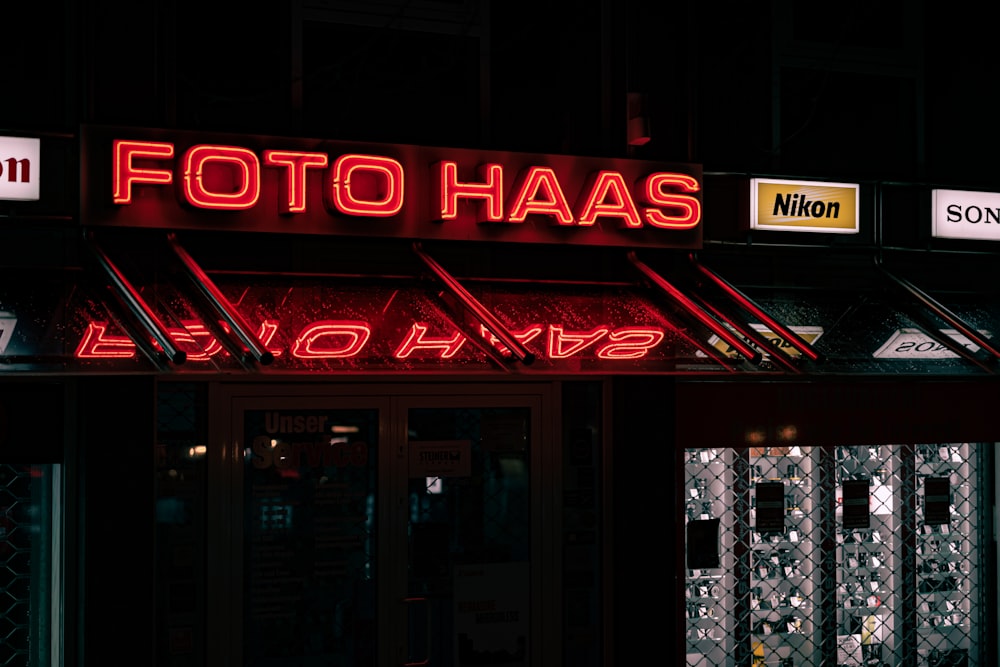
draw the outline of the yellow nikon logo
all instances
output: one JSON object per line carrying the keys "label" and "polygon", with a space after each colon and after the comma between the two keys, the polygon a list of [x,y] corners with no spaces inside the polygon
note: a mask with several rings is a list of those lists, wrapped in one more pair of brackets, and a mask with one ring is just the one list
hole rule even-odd
{"label": "yellow nikon logo", "polygon": [[825,183],[763,179],[751,179],[751,229],[784,230],[844,233],[857,233],[859,229],[858,212],[859,185],[855,184]]}

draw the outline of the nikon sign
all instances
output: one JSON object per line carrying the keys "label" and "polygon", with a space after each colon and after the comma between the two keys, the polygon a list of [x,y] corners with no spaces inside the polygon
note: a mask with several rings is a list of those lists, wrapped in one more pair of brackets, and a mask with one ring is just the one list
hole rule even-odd
{"label": "nikon sign", "polygon": [[750,229],[787,231],[855,234],[859,232],[859,184],[780,180],[759,178],[751,180]]}

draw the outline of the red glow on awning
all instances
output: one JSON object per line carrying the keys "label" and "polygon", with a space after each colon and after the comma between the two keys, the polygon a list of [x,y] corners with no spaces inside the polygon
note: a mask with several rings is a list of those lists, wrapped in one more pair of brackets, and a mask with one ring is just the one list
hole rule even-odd
{"label": "red glow on awning", "polygon": [[[272,368],[283,371],[442,370],[497,370],[496,358],[511,359],[511,350],[480,323],[468,323],[439,294],[412,286],[361,286],[337,288],[306,283],[261,285],[234,284],[220,288],[274,358]],[[679,362],[709,369],[718,368],[681,335],[667,316],[637,292],[624,288],[497,289],[479,287],[475,295],[519,344],[534,356],[533,372],[672,371]],[[172,342],[188,356],[182,371],[219,370],[238,367],[240,362],[178,293],[171,296],[169,286],[160,286],[158,306]],[[140,358],[136,344],[111,318],[82,313],[73,347],[75,358],[82,364]]]}

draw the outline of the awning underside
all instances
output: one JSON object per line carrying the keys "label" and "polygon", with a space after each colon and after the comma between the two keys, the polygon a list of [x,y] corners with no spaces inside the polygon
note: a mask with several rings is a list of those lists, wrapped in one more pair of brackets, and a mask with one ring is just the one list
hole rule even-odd
{"label": "awning underside", "polygon": [[718,375],[849,374],[953,375],[994,373],[995,359],[988,343],[1000,322],[1000,304],[977,298],[952,299],[946,303],[887,288],[884,282],[869,289],[745,290],[733,285],[691,256],[676,256],[666,269],[649,265],[632,253],[622,255],[622,280],[597,282],[454,276],[427,249],[413,246],[414,264],[393,275],[296,274],[204,269],[173,236],[165,238],[170,262],[155,266],[127,253],[108,253],[94,242],[95,265],[78,270],[8,271],[0,280],[0,373],[126,373],[131,372],[324,374],[374,372],[565,374],[703,374]]}

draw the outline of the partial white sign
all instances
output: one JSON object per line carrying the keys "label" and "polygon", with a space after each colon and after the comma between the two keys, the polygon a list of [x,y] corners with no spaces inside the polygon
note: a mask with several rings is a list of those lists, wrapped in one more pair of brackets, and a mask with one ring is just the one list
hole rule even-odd
{"label": "partial white sign", "polygon": [[40,197],[40,138],[0,137],[0,200],[37,201]]}
{"label": "partial white sign", "polygon": [[[902,328],[895,331],[891,337],[877,350],[873,353],[873,357],[881,359],[935,359],[956,358],[960,356],[946,346],[930,337],[919,329],[913,328]],[[953,329],[942,329],[941,332],[973,352],[977,352],[980,348],[957,331]],[[988,338],[990,332],[978,331]]]}
{"label": "partial white sign", "polygon": [[1000,193],[936,189],[932,193],[932,237],[977,240],[1000,240]]}
{"label": "partial white sign", "polygon": [[0,311],[0,355],[4,355],[13,334],[14,329],[17,323],[17,317],[12,313],[4,311]]}
{"label": "partial white sign", "polygon": [[[750,323],[751,327],[771,342],[775,348],[780,348],[790,356],[798,358],[801,354],[791,343],[762,324]],[[787,328],[810,345],[814,344],[824,332],[821,326],[794,325]],[[708,338],[709,344],[730,357],[735,359],[739,353],[729,344],[714,334]],[[705,353],[696,350],[696,356],[707,357]],[[736,330],[729,326],[730,330],[737,334]],[[764,355],[767,356],[767,350]]]}

